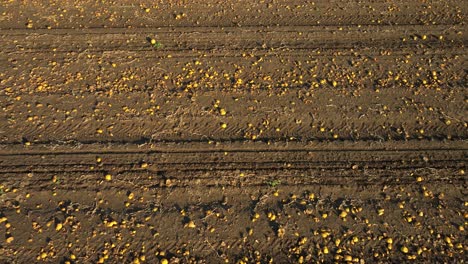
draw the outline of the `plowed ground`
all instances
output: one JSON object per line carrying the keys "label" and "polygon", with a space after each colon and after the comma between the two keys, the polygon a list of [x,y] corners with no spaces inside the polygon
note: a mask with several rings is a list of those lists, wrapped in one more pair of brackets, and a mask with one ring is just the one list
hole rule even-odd
{"label": "plowed ground", "polygon": [[464,263],[466,256],[467,200],[466,196],[467,124],[466,9],[461,1],[232,1],[103,1],[1,1],[0,9],[0,262],[7,263],[301,263],[334,262],[379,263]]}

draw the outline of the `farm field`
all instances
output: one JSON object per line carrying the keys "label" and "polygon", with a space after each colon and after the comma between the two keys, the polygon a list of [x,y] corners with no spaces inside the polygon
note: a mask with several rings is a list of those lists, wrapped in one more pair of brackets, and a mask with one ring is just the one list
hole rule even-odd
{"label": "farm field", "polygon": [[0,263],[424,263],[462,263],[466,262],[468,217],[466,162],[468,153],[466,18],[467,8],[462,1],[443,0],[426,1],[374,0],[356,1],[294,0],[258,1],[236,0],[172,1],[0,0]]}

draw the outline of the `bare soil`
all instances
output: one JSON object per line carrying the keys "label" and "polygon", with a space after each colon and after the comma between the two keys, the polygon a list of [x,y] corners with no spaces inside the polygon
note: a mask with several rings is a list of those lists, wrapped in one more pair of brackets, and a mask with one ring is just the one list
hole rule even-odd
{"label": "bare soil", "polygon": [[302,0],[284,1],[143,1],[51,1],[0,1],[0,241],[0,263],[331,263],[462,263],[466,262],[468,217],[466,165],[468,152],[466,20],[467,7],[460,1],[306,1]]}

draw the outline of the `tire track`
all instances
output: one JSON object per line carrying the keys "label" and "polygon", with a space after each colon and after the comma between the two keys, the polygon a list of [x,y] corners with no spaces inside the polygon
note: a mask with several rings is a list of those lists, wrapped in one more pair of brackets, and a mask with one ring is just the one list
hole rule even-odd
{"label": "tire track", "polygon": [[[264,27],[255,27],[241,28],[235,27],[221,28],[203,28],[191,29],[177,28],[171,31],[160,30],[156,28],[135,30],[119,29],[47,30],[49,31],[39,30],[32,34],[28,31],[22,30],[0,31],[0,43],[3,47],[2,52],[8,54],[31,52],[36,53],[51,51],[55,53],[79,52],[114,52],[123,51],[146,52],[154,50],[146,39],[154,37],[165,46],[156,52],[165,54],[172,52],[177,52],[222,50],[224,52],[256,49],[261,50],[283,49],[294,50],[335,49],[384,48],[396,48],[412,47],[419,42],[411,40],[411,37],[421,38],[421,32],[425,32],[428,38],[423,44],[432,48],[460,46],[466,42],[466,38],[457,34],[458,31],[462,30],[462,26],[453,25],[449,31],[445,25],[425,26],[398,25],[397,26],[383,26],[375,27],[349,26],[345,31],[338,27],[309,26],[295,27],[276,27],[272,29]],[[408,42],[402,42],[402,38],[409,38]],[[443,35],[444,41],[438,39]]]}
{"label": "tire track", "polygon": [[[337,185],[345,178],[352,182],[371,185],[386,182],[400,184],[414,180],[410,175],[413,171],[429,170],[429,179],[433,181],[446,181],[465,182],[464,176],[458,172],[466,169],[468,148],[442,148],[358,149],[317,149],[295,148],[287,149],[249,148],[193,149],[188,148],[176,149],[143,150],[133,149],[119,150],[124,147],[114,146],[106,150],[84,151],[70,149],[57,151],[1,152],[0,173],[7,182],[23,178],[28,181],[50,183],[50,175],[61,175],[69,182],[79,181],[69,186],[77,187],[83,175],[88,175],[97,180],[102,179],[103,175],[110,173],[119,181],[137,181],[144,186],[166,187],[164,181],[169,178],[175,181],[171,184],[180,187],[195,185],[215,186],[220,184],[233,185],[243,184],[250,185],[264,185],[268,179],[277,178],[284,180],[284,185],[313,184],[322,184]],[[239,176],[241,172],[252,176]],[[89,179],[82,183],[89,186]],[[153,175],[150,179],[146,178]]]}

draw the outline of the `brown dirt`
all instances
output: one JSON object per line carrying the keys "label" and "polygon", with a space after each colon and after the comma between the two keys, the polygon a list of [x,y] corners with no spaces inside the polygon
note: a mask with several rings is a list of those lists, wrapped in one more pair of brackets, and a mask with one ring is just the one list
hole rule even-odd
{"label": "brown dirt", "polygon": [[46,262],[55,263],[300,263],[335,262],[386,263],[417,262],[462,263],[466,260],[468,217],[466,193],[467,129],[467,84],[465,16],[468,10],[462,1],[230,1],[119,1],[0,1],[0,237],[0,263]]}

